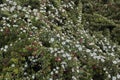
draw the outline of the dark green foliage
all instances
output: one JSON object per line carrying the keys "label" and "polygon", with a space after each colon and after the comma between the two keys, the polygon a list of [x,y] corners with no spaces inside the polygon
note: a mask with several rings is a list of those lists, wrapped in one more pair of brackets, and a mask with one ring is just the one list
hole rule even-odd
{"label": "dark green foliage", "polygon": [[[89,29],[99,32],[97,31],[102,31],[105,36],[110,38],[114,41],[112,42],[117,41],[119,43],[120,43],[119,38],[118,38],[119,34],[119,32],[118,34],[115,30],[117,29],[118,31],[120,27],[119,20],[119,12],[120,8],[118,7],[117,2],[118,1],[115,1],[116,3],[113,4],[114,0],[103,0],[105,1],[100,0],[98,1],[103,2],[106,4],[99,3],[96,1],[83,1],[84,4],[82,5],[84,6],[83,9],[84,10],[83,13],[84,11],[83,18],[83,23],[86,27],[86,29],[90,28]],[[114,35],[118,35],[118,36],[116,36]],[[88,7],[85,7],[86,6]]]}

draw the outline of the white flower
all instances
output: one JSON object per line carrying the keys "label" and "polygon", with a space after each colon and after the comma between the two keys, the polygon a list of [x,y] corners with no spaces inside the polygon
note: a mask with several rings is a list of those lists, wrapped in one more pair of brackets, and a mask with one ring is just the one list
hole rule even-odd
{"label": "white flower", "polygon": [[32,12],[30,9],[29,12]]}
{"label": "white flower", "polygon": [[64,50],[61,50],[61,53],[64,53]]}
{"label": "white flower", "polygon": [[30,80],[30,77],[27,76],[27,78],[26,76],[27,80]]}
{"label": "white flower", "polygon": [[54,74],[53,71],[49,74],[53,75]]}
{"label": "white flower", "polygon": [[18,5],[17,8],[19,10],[23,9],[22,8],[22,7]]}
{"label": "white flower", "polygon": [[54,42],[54,38],[52,38],[51,37],[50,42]]}
{"label": "white flower", "polygon": [[25,17],[28,18],[30,16],[27,14],[25,14]]}
{"label": "white flower", "polygon": [[33,9],[33,12],[38,12],[38,10],[37,9]]}
{"label": "white flower", "polygon": [[61,37],[62,40],[64,40],[64,37]]}
{"label": "white flower", "polygon": [[97,52],[97,49],[94,49],[95,52]]}
{"label": "white flower", "polygon": [[31,22],[31,20],[29,19],[26,20],[29,22]]}
{"label": "white flower", "polygon": [[62,45],[65,45],[65,42],[62,42]]}
{"label": "white flower", "polygon": [[108,46],[108,48],[111,48],[111,46]]}
{"label": "white flower", "polygon": [[77,80],[75,76],[72,76],[72,78],[73,80]]}
{"label": "white flower", "polygon": [[77,74],[78,73],[81,71],[77,70]]}
{"label": "white flower", "polygon": [[24,75],[27,75],[26,71],[25,73],[24,71]]}
{"label": "white flower", "polygon": [[99,59],[97,60],[101,59],[101,56],[96,56],[96,59]]}
{"label": "white flower", "polygon": [[68,60],[71,60],[73,58],[70,56],[69,55]]}
{"label": "white flower", "polygon": [[4,8],[1,8],[2,11],[4,11]]}
{"label": "white flower", "polygon": [[39,20],[39,17],[36,17],[35,20]]}
{"label": "white flower", "polygon": [[76,45],[74,46],[79,47],[81,45]]}
{"label": "white flower", "polygon": [[27,30],[23,30],[24,34],[26,31]]}
{"label": "white flower", "polygon": [[111,78],[111,75],[109,73],[108,78]]}
{"label": "white flower", "polygon": [[111,56],[115,56],[114,53],[110,53]]}
{"label": "white flower", "polygon": [[89,43],[89,45],[94,45],[94,43]]}
{"label": "white flower", "polygon": [[14,19],[13,21],[15,24],[16,20],[16,19]]}
{"label": "white flower", "polygon": [[16,6],[18,4],[15,2],[13,2],[13,5]]}
{"label": "white flower", "polygon": [[8,45],[5,45],[5,49],[9,48],[8,47]]}
{"label": "white flower", "polygon": [[32,79],[35,79],[35,75],[32,75]]}
{"label": "white flower", "polygon": [[59,53],[61,53],[61,51],[56,52]]}
{"label": "white flower", "polygon": [[56,69],[53,69],[53,71],[56,71]]}
{"label": "white flower", "polygon": [[103,68],[103,70],[106,70],[106,68]]}
{"label": "white flower", "polygon": [[61,55],[64,57],[66,57],[66,54]]}
{"label": "white flower", "polygon": [[99,50],[99,52],[102,52],[102,50]]}
{"label": "white flower", "polygon": [[37,29],[37,27],[33,26],[32,29]]}
{"label": "white flower", "polygon": [[[5,5],[1,4],[0,3],[0,7],[2,7]],[[1,8],[1,9],[2,9],[3,8]]]}
{"label": "white flower", "polygon": [[13,25],[13,27],[18,27],[18,25]]}
{"label": "white flower", "polygon": [[101,61],[104,62],[106,61],[102,58]]}
{"label": "white flower", "polygon": [[11,4],[14,3],[10,0],[8,1],[10,5]]}
{"label": "white flower", "polygon": [[11,0],[6,0],[7,2]]}
{"label": "white flower", "polygon": [[8,27],[10,27],[10,24],[7,24]]}
{"label": "white flower", "polygon": [[21,10],[26,12],[26,7],[22,7],[24,8]]}
{"label": "white flower", "polygon": [[32,62],[36,62],[38,60],[32,60]]}
{"label": "white flower", "polygon": [[2,17],[3,20],[7,19],[5,18],[7,17]]}
{"label": "white flower", "polygon": [[44,10],[40,10],[41,13],[47,12]]}
{"label": "white flower", "polygon": [[14,6],[10,8],[10,12],[13,12],[15,10],[15,6]]}
{"label": "white flower", "polygon": [[60,37],[60,34],[55,35],[58,37]]}
{"label": "white flower", "polygon": [[57,54],[57,53],[55,53],[54,55],[56,58]]}
{"label": "white flower", "polygon": [[66,56],[69,57],[71,55],[67,53],[66,52]]}
{"label": "white flower", "polygon": [[112,80],[116,80],[116,77],[114,76],[113,75]]}
{"label": "white flower", "polygon": [[12,64],[11,67],[15,67],[15,64]]}
{"label": "white flower", "polygon": [[66,65],[68,64],[66,62],[62,62],[61,65],[64,70],[65,66]]}
{"label": "white flower", "polygon": [[49,80],[53,80],[51,77]]}
{"label": "white flower", "polygon": [[3,48],[1,48],[1,51],[5,49]]}
{"label": "white flower", "polygon": [[70,42],[71,41],[67,39],[66,42]]}
{"label": "white flower", "polygon": [[91,52],[91,50],[89,49],[87,49],[86,52]]}
{"label": "white flower", "polygon": [[120,74],[117,74],[117,78],[120,79]]}
{"label": "white flower", "polygon": [[72,72],[75,72],[74,68],[72,68]]}
{"label": "white flower", "polygon": [[95,57],[97,55],[94,51],[93,54]]}
{"label": "white flower", "polygon": [[25,67],[28,67],[27,63],[26,65],[25,63]]}
{"label": "white flower", "polygon": [[57,51],[59,49],[55,48],[54,47],[54,51]]}
{"label": "white flower", "polygon": [[2,33],[3,31],[3,29],[0,30]]}
{"label": "white flower", "polygon": [[112,46],[112,51],[114,51],[114,48]]}
{"label": "white flower", "polygon": [[57,71],[59,68],[60,67],[56,67]]}
{"label": "white flower", "polygon": [[113,61],[114,64],[117,64],[117,61]]}
{"label": "white flower", "polygon": [[65,9],[62,9],[62,12],[65,12]]}
{"label": "white flower", "polygon": [[78,51],[82,51],[82,47],[77,48],[80,50]]}
{"label": "white flower", "polygon": [[56,69],[55,73],[57,74],[58,72]]}
{"label": "white flower", "polygon": [[65,65],[61,64],[63,65],[61,65],[63,69],[65,69]]}

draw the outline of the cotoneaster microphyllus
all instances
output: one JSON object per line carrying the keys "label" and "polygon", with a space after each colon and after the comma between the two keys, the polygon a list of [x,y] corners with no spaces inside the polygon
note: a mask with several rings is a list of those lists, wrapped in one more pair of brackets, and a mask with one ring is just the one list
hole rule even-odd
{"label": "cotoneaster microphyllus", "polygon": [[[111,40],[117,40],[117,36],[114,32],[116,28],[117,22],[111,19],[116,16],[110,16],[110,21],[108,17],[112,7],[110,7],[106,17],[104,14],[106,7],[102,6],[101,7],[102,2],[99,3],[95,1],[94,2],[89,0],[83,4],[80,0],[73,0],[69,1],[61,0],[57,1],[53,0],[30,0],[32,1],[30,4],[29,0],[4,0],[0,5],[0,33],[0,62],[2,61],[0,68],[0,73],[4,79],[5,78],[9,80],[14,79],[19,80],[30,80],[32,79],[37,80],[41,79],[42,80],[84,80],[82,79],[91,80],[96,80],[99,78],[101,80],[112,79],[116,80],[120,78],[119,73],[119,61],[120,63],[119,56],[120,48],[118,44]],[[87,13],[85,5],[90,2],[90,6],[97,8],[100,4],[99,9],[102,7],[103,11],[101,16],[100,9],[94,15],[94,9],[92,15]],[[114,26],[114,29],[110,32],[109,29],[107,34],[104,31],[106,31],[108,25]],[[98,31],[97,29],[102,27],[106,29]],[[110,35],[109,37],[105,35],[110,33]],[[111,14],[115,12],[113,9]],[[112,66],[109,66],[109,63],[111,63]],[[101,24],[105,23],[103,27]],[[93,25],[92,21],[94,23],[94,27]],[[114,3],[115,8],[116,4]],[[119,34],[119,31],[116,33]],[[94,79],[95,76],[97,79]],[[115,11],[119,13],[119,11]]]}

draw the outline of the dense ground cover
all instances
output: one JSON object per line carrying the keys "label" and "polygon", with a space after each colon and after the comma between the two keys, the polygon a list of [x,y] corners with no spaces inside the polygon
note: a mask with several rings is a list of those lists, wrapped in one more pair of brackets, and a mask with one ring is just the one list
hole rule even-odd
{"label": "dense ground cover", "polygon": [[[117,20],[118,15],[114,15],[114,7],[109,7],[109,5],[113,5],[117,8],[116,13],[119,9],[119,4],[107,2],[105,3],[99,0],[99,2],[96,2],[93,0],[39,0],[2,0],[0,3],[0,79],[7,80],[65,80],[120,80],[120,48],[119,43],[120,45],[119,31],[120,33],[119,26],[119,20]],[[115,16],[110,16],[110,12]],[[100,9],[104,9],[101,12]],[[104,11],[109,11],[107,13]]]}

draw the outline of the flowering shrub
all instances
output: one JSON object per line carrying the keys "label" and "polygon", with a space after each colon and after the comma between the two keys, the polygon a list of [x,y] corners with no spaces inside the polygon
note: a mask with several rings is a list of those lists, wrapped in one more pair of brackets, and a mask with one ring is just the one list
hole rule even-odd
{"label": "flowering shrub", "polygon": [[110,40],[111,39],[104,36],[104,35],[99,32],[96,32],[92,35],[91,36],[90,31],[85,29],[85,24],[82,23],[82,4],[80,0],[73,0],[69,1],[65,0],[50,0],[46,1],[46,0],[42,1],[36,0],[37,1],[31,0],[31,2],[28,0],[23,1],[13,0],[7,0],[0,4],[0,40],[0,79],[11,80],[11,79],[20,80],[112,80],[116,80],[120,79],[119,68],[120,61],[119,56],[120,50],[120,46]]}

